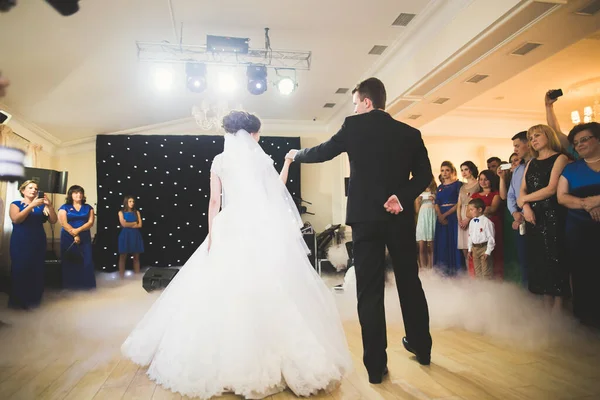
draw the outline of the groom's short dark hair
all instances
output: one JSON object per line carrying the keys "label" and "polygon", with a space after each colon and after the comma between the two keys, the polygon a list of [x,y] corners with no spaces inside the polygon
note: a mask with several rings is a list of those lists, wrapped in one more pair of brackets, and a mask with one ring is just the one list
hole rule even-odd
{"label": "groom's short dark hair", "polygon": [[353,89],[352,94],[358,92],[361,100],[364,100],[365,98],[369,98],[373,104],[373,107],[377,109],[385,109],[386,99],[386,92],[384,84],[380,80],[376,78],[372,77],[365,80],[361,82]]}

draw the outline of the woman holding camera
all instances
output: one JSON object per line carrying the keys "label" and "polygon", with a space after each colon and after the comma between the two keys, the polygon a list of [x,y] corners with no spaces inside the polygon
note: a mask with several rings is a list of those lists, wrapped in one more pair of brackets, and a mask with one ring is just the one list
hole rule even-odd
{"label": "woman holding camera", "polygon": [[90,229],[93,225],[95,216],[93,207],[86,203],[84,189],[78,185],[73,185],[68,189],[66,203],[59,208],[58,216],[62,226],[61,235],[61,250],[63,285],[67,289],[91,289],[96,287],[95,275],[92,254],[92,246]]}
{"label": "woman holding camera", "polygon": [[39,192],[37,182],[28,179],[18,188],[23,199],[11,203],[9,212],[13,225],[13,230],[10,243],[11,269],[11,280],[12,286],[8,304],[10,308],[27,309],[39,306],[44,288],[44,281],[46,242],[46,236],[43,225],[47,220],[54,224],[58,219],[50,201],[43,193]]}

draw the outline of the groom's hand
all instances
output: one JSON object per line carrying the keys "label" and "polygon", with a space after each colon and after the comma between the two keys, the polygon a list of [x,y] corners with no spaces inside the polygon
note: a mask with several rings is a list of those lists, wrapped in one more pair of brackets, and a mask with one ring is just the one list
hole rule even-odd
{"label": "groom's hand", "polygon": [[403,208],[399,201],[398,197],[395,195],[391,195],[384,205],[384,207],[386,211],[392,214],[396,215],[403,211]]}
{"label": "groom's hand", "polygon": [[299,150],[293,149],[287,153],[285,158],[293,161],[298,151]]}

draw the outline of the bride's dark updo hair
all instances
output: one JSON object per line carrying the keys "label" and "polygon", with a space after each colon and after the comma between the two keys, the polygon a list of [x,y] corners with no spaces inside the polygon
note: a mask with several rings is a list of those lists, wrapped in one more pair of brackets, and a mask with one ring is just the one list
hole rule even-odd
{"label": "bride's dark updo hair", "polygon": [[234,134],[243,129],[249,133],[255,133],[259,132],[261,125],[259,118],[252,114],[242,111],[232,111],[223,118],[222,126],[227,133]]}

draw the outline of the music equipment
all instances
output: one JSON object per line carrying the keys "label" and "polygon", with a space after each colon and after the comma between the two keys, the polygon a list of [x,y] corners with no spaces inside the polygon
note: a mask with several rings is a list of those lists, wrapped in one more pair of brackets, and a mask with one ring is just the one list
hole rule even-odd
{"label": "music equipment", "polygon": [[173,268],[168,268],[150,267],[146,272],[143,277],[143,288],[148,292],[152,291],[166,288],[171,281],[179,271],[179,269]]}

